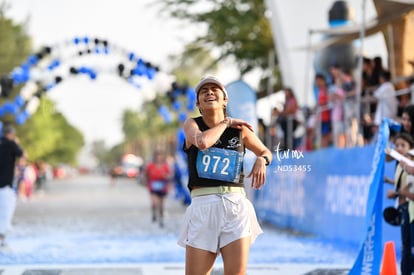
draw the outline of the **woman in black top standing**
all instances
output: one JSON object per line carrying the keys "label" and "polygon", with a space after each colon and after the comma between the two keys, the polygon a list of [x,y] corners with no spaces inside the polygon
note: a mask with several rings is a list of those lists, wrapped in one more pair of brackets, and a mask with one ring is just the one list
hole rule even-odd
{"label": "woman in black top standing", "polygon": [[250,245],[262,231],[258,223],[253,206],[247,198],[244,189],[243,159],[245,148],[253,152],[257,157],[247,177],[251,179],[251,187],[259,190],[266,180],[266,168],[272,160],[272,155],[270,151],[253,132],[250,124],[243,120],[226,117],[226,107],[229,99],[225,88],[218,79],[211,75],[202,79],[196,87],[197,103],[201,116],[196,118],[188,118],[184,124],[185,138],[184,149],[188,156],[189,176],[188,186],[192,196],[192,202],[187,210],[182,231],[180,237],[179,244],[186,248],[186,275],[210,274],[217,256],[221,253],[224,265],[224,274],[245,274],[247,266]]}

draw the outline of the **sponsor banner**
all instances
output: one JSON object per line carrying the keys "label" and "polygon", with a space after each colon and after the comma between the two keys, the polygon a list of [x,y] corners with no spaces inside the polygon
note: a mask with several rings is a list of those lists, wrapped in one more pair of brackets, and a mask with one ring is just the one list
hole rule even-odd
{"label": "sponsor banner", "polygon": [[364,235],[359,254],[349,274],[352,275],[369,274],[373,275],[379,274],[382,257],[382,211],[383,189],[384,176],[385,156],[385,150],[387,147],[390,131],[389,126],[387,121],[383,121],[381,124],[373,160],[372,165],[373,163],[370,184],[370,189],[368,195],[367,206]]}
{"label": "sponsor banner", "polygon": [[237,80],[226,85],[226,89],[228,93],[230,99],[227,107],[227,111],[230,116],[233,117],[245,120],[253,126],[253,130],[257,133],[258,125],[257,121],[256,102],[257,97],[256,93],[248,84],[241,80]]}
{"label": "sponsor banner", "polygon": [[373,145],[348,149],[339,149],[331,148],[310,152],[304,152],[296,150],[281,151],[277,147],[273,155],[273,161],[267,172],[267,182],[263,189],[255,193],[255,206],[259,218],[276,226],[290,229],[341,243],[362,247],[355,263],[360,274],[378,274],[378,270],[382,252],[383,241],[394,240],[398,252],[400,248],[399,227],[391,226],[385,223],[382,214],[383,209],[395,202],[385,198],[384,191],[393,187],[384,183],[384,174],[389,178],[394,178],[395,161],[386,163],[384,152],[388,137],[387,130],[389,126],[383,126],[379,141]]}

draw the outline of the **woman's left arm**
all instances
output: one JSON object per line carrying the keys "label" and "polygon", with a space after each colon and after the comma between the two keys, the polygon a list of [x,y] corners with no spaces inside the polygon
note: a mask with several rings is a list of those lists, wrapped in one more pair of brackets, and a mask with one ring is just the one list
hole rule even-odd
{"label": "woman's left arm", "polygon": [[266,181],[266,163],[270,164],[272,161],[272,153],[262,142],[256,135],[256,134],[245,127],[243,127],[242,130],[243,141],[246,148],[254,153],[257,157],[251,171],[246,178],[251,178],[251,187],[255,189],[260,189],[262,185],[264,185]]}

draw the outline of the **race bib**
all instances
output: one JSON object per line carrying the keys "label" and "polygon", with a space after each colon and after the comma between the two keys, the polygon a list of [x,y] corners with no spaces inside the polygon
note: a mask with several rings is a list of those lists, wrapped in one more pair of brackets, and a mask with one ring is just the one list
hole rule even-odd
{"label": "race bib", "polygon": [[152,191],[163,191],[165,188],[165,182],[163,181],[153,181],[152,184]]}
{"label": "race bib", "polygon": [[212,179],[229,182],[237,183],[239,182],[243,156],[242,152],[213,147],[212,147],[202,151],[198,151],[196,164],[197,172],[199,177],[204,178]]}

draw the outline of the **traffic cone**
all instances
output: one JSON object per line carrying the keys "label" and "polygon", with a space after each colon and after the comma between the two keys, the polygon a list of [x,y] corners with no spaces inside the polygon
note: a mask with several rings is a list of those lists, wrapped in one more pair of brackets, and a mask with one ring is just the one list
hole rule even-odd
{"label": "traffic cone", "polygon": [[393,241],[389,241],[385,243],[383,255],[382,259],[380,275],[397,275],[397,265],[395,249]]}

